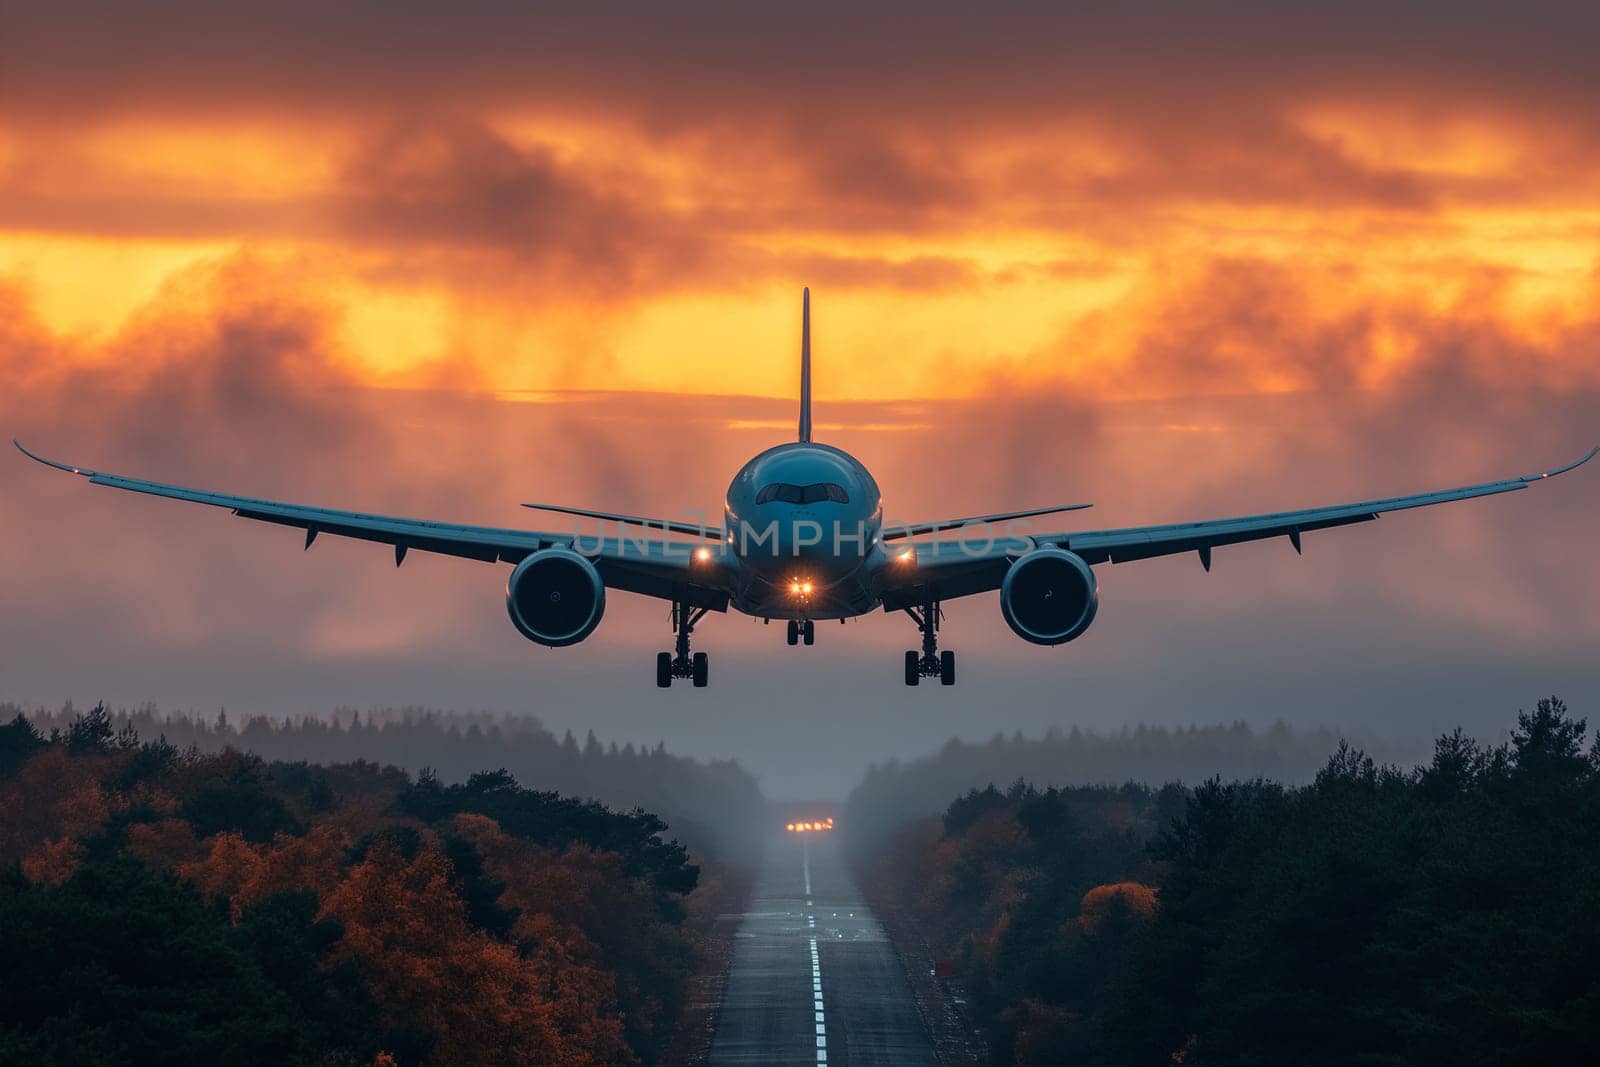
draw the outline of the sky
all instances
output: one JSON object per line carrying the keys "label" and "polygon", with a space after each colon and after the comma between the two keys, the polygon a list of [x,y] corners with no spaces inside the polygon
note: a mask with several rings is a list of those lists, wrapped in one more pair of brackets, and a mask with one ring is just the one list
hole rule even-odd
{"label": "sky", "polygon": [[[314,504],[495,525],[531,525],[526,499],[653,514],[716,510],[741,461],[793,433],[800,287],[813,289],[817,437],[857,453],[883,484],[889,515],[907,520],[1090,500],[1067,528],[1120,527],[1361,499],[1531,473],[1572,459],[1600,440],[1600,88],[1593,5],[1227,5],[658,5],[536,7],[489,4],[0,3],[0,427],[47,454],[98,469]],[[1022,645],[1004,626],[993,594],[950,603],[944,641],[961,655],[959,687],[904,689],[898,656],[917,636],[905,617],[871,616],[791,650],[778,630],[736,615],[707,618],[695,639],[712,656],[712,689],[654,689],[652,653],[670,645],[666,605],[615,594],[594,637],[563,651],[526,643],[504,617],[504,567],[412,554],[398,573],[386,549],[241,522],[224,513],[95,489],[10,456],[0,462],[0,700],[142,703],[243,715],[406,704],[537,714],[553,727],[744,760],[776,797],[841,794],[870,760],[929,752],[949,736],[1135,723],[1282,719],[1424,738],[1458,723],[1491,737],[1541,694],[1559,692],[1583,715],[1600,706],[1600,473],[1590,468],[1532,490],[1308,536],[1304,559],[1280,542],[1218,550],[1210,575],[1191,556],[1099,568],[1102,609],[1085,637],[1053,650]]]}

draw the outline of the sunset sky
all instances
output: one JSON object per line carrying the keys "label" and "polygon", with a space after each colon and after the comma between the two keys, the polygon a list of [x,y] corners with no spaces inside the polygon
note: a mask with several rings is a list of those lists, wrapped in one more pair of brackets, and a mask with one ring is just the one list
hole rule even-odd
{"label": "sunset sky", "polygon": [[[512,526],[537,521],[516,504],[536,498],[647,514],[716,507],[738,462],[792,432],[800,286],[813,288],[818,434],[868,462],[902,520],[1092,499],[1072,526],[1116,526],[1335,502],[1528,473],[1574,458],[1600,439],[1600,19],[1592,5],[1342,5],[1317,8],[1081,5],[629,5],[584,12],[486,4],[113,4],[0,2],[0,430],[82,465],[312,503]],[[135,702],[270,713],[413,702],[538,714],[553,725],[745,759],[778,794],[845,787],[868,758],[925,751],[949,735],[1140,721],[1295,720],[1425,737],[1441,725],[1495,723],[1550,689],[1600,717],[1600,471],[1527,492],[1309,537],[1303,561],[1277,543],[1221,550],[1209,577],[1191,557],[1103,568],[1100,620],[1084,639],[1059,649],[1018,647],[990,595],[950,605],[949,644],[965,655],[955,692],[901,692],[896,656],[916,635],[904,618],[871,617],[799,651],[742,616],[709,619],[696,638],[712,654],[713,689],[656,694],[649,653],[669,645],[665,605],[617,596],[590,642],[558,653],[524,643],[503,615],[503,567],[413,556],[399,574],[381,547],[318,543],[189,507],[95,490],[6,457],[0,472],[0,699]],[[816,713],[807,685],[860,698]]]}

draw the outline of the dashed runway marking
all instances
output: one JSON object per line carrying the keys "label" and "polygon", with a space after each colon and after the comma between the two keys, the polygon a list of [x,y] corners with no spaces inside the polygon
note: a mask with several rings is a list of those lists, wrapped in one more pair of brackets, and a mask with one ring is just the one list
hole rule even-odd
{"label": "dashed runway marking", "polygon": [[[817,1063],[827,1063],[825,1016],[823,1004],[820,963],[817,938],[813,935],[808,940],[811,960],[817,1056]],[[815,928],[815,916],[807,914],[808,927]]]}

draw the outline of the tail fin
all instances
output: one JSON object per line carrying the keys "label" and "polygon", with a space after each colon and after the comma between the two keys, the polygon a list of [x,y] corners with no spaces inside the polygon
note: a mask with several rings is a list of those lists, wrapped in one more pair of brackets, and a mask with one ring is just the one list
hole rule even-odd
{"label": "tail fin", "polygon": [[809,304],[809,287],[803,289],[800,406],[798,430],[798,440],[803,443],[810,442],[812,438],[811,397],[810,323]]}

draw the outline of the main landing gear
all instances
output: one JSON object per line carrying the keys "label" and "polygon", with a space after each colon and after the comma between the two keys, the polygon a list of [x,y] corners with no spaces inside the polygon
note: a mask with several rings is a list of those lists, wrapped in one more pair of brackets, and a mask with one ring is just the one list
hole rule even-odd
{"label": "main landing gear", "polygon": [[801,641],[809,647],[815,643],[815,629],[814,620],[809,620],[802,621],[790,620],[787,625],[787,644],[791,646],[797,645]]}
{"label": "main landing gear", "polygon": [[708,685],[708,658],[705,652],[690,653],[690,636],[695,625],[707,612],[707,608],[693,608],[681,602],[674,601],[672,605],[672,626],[676,635],[675,654],[663,651],[657,654],[656,671],[656,685],[662,688],[669,688],[674,678],[690,678],[694,687],[702,688]]}
{"label": "main landing gear", "polygon": [[937,649],[937,632],[942,616],[942,609],[937,602],[929,601],[920,609],[908,607],[904,609],[917,625],[922,635],[922,651],[909,650],[904,653],[905,685],[917,686],[922,677],[938,677],[941,685],[950,686],[955,683],[955,653],[949,650],[941,652]]}

